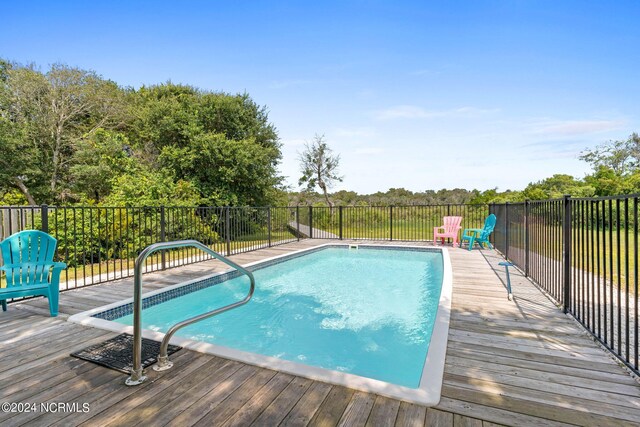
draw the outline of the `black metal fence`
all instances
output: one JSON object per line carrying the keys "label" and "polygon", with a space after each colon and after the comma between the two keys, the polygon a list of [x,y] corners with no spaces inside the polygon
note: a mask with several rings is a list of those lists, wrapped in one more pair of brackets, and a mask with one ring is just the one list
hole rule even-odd
{"label": "black metal fence", "polygon": [[478,205],[450,204],[444,205],[384,206],[340,206],[331,208],[327,207],[300,207],[300,220],[303,232],[309,237],[316,238],[368,240],[427,241],[433,240],[433,228],[442,225],[442,217],[447,216],[463,216],[462,228],[481,228],[488,213],[488,205]]}
{"label": "black metal fence", "polygon": [[[464,228],[480,228],[488,212],[488,205],[446,205],[378,207],[374,206],[314,207],[307,206],[293,207],[92,207],[85,206],[57,207],[43,206],[0,207],[0,240],[23,229],[40,229],[52,235],[58,240],[57,258],[68,265],[61,278],[61,290],[72,289],[132,276],[135,257],[146,246],[158,242],[185,239],[197,239],[218,252],[227,255],[283,244],[302,238],[391,240],[406,241],[427,241],[433,239],[433,228],[442,224],[442,217],[448,215],[462,216]],[[147,260],[145,271],[150,272],[206,260],[211,258],[192,247],[155,254]]]}
{"label": "black metal fence", "polygon": [[638,317],[638,266],[639,258],[638,235],[638,195],[592,198],[574,198],[566,197],[562,199],[491,205],[490,209],[498,218],[494,238],[495,247],[553,298],[587,330],[632,370],[639,374]]}
{"label": "black metal fence", "polygon": [[[216,251],[228,255],[286,243],[300,239],[291,229],[290,222],[296,222],[296,208],[281,207],[52,207],[42,206],[0,207],[0,240],[23,229],[35,229],[46,231],[58,240],[57,258],[67,263],[68,268],[61,275],[61,290],[72,289],[132,276],[135,257],[143,249],[152,243],[185,239],[196,239],[206,244]],[[156,253],[146,261],[145,273],[211,259],[207,255],[193,248]]]}

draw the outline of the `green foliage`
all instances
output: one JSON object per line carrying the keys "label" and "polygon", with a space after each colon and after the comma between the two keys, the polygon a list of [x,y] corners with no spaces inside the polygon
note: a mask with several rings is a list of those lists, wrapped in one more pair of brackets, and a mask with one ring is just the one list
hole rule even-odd
{"label": "green foliage", "polygon": [[591,150],[585,150],[579,158],[591,164],[596,171],[602,167],[610,169],[617,175],[624,176],[632,173],[640,167],[640,137],[637,133],[633,133],[625,140],[620,140],[612,141],[602,144]]}
{"label": "green foliage", "polygon": [[159,158],[160,164],[174,171],[177,176],[191,181],[203,197],[203,202],[209,205],[227,206],[261,206],[269,203],[274,197],[273,191],[280,181],[270,159],[278,155],[275,147],[263,147],[253,139],[239,140],[229,140],[222,134],[205,134],[195,137],[188,147],[167,146],[162,149]]}
{"label": "green foliage", "polygon": [[537,200],[561,198],[564,195],[570,195],[576,197],[590,197],[594,195],[595,189],[590,185],[582,180],[578,180],[569,175],[563,174],[556,174],[551,177],[538,182],[529,184],[523,192],[524,198],[532,200]]}
{"label": "green foliage", "polygon": [[[331,199],[339,206],[398,206],[429,205],[464,204],[488,204],[498,194],[496,189],[483,192],[476,190],[454,189],[428,190],[421,192],[414,192],[401,188],[392,188],[384,192],[377,192],[373,194],[362,195],[352,191],[340,191],[330,194]],[[298,193],[289,193],[288,205],[305,205],[322,203],[324,197],[317,193],[306,191]],[[512,195],[516,193],[508,190],[505,194]]]}
{"label": "green foliage", "polygon": [[474,190],[476,193],[469,203],[475,205],[482,205],[494,203],[517,202],[525,200],[525,197],[522,192],[518,191],[507,190],[503,192],[498,192],[496,188],[481,192]]}
{"label": "green foliage", "polygon": [[200,90],[194,87],[169,83],[132,90],[122,88],[90,71],[54,63],[44,74],[33,66],[25,66],[0,60],[0,164],[0,192],[20,191],[29,204],[118,203],[129,205],[147,203],[157,205],[165,201],[176,203],[251,205],[269,205],[280,193],[281,180],[276,171],[281,157],[280,145],[275,127],[269,122],[266,108],[257,105],[246,93],[235,95]]}
{"label": "green foliage", "polygon": [[358,199],[358,195],[356,192],[352,191],[341,190],[332,194],[332,198],[342,205],[355,205]]}
{"label": "green foliage", "polygon": [[623,192],[626,194],[636,194],[640,193],[640,170],[636,170],[626,178],[625,181],[625,187],[623,187]]}
{"label": "green foliage", "polygon": [[10,164],[6,165],[7,184],[21,191],[30,202],[64,202],[70,199],[69,168],[73,161],[77,143],[100,128],[115,126],[121,119],[121,90],[112,82],[103,79],[93,72],[54,63],[46,73],[41,73],[32,66],[25,67],[12,64],[6,72],[0,97],[1,116],[10,123],[9,131],[5,125],[1,132],[6,135],[8,131],[12,136],[9,143],[13,149]]}
{"label": "green foliage", "polygon": [[133,172],[127,172],[114,177],[112,181],[113,190],[104,200],[103,204],[107,206],[198,206],[200,201],[199,193],[191,182],[182,180],[175,181],[168,170],[163,169],[157,170],[142,168]]}
{"label": "green foliage", "polygon": [[[223,133],[227,139],[238,141],[252,139],[260,146],[272,149],[280,149],[276,128],[268,122],[268,114],[266,108],[258,106],[246,93],[233,96],[220,93],[205,93],[201,95],[198,118],[205,132],[212,133]],[[280,153],[272,153],[272,160],[276,161],[280,159]]]}
{"label": "green foliage", "polygon": [[97,131],[78,143],[76,152],[74,157],[75,163],[70,169],[74,192],[81,201],[86,201],[90,203],[98,203],[112,192],[113,182],[117,176],[127,173],[133,173],[136,168],[136,160],[132,158],[127,137],[123,134],[98,128]]}
{"label": "green foliage", "polygon": [[[161,212],[160,208],[147,207],[143,208],[111,208],[94,207],[90,208],[52,208],[49,213],[49,232],[58,238],[58,255],[62,256],[70,267],[101,262],[116,259],[134,259],[140,251],[150,244],[160,241],[160,226]],[[171,211],[166,215],[171,217],[170,227],[166,230],[165,240],[196,239],[206,244],[221,241],[212,224],[216,218],[202,218],[194,208],[180,208],[177,212]],[[36,228],[40,226],[38,216]]]}
{"label": "green foliage", "polygon": [[268,121],[268,116],[264,107],[260,107],[246,94],[232,96],[227,94],[200,91],[192,87],[168,83],[163,85],[142,88],[134,96],[134,118],[129,126],[132,141],[148,163],[168,168],[177,179],[191,182],[199,192],[202,203],[213,205],[266,205],[272,203],[282,178],[277,175],[276,167],[281,157],[280,146],[275,128]]}
{"label": "green foliage", "polygon": [[22,193],[15,189],[8,189],[0,194],[0,206],[13,206],[26,205],[27,201]]}
{"label": "green foliage", "polygon": [[590,184],[595,190],[595,195],[600,196],[605,196],[623,194],[625,193],[625,180],[612,169],[609,167],[601,165],[597,167],[597,168],[593,174],[585,178],[586,182]]}
{"label": "green foliage", "polygon": [[637,133],[633,133],[625,140],[610,141],[595,148],[582,153],[581,159],[591,163],[594,169],[594,173],[586,177],[585,181],[595,189],[595,194],[599,196],[630,194],[640,192],[640,137]]}
{"label": "green foliage", "polygon": [[[0,84],[0,153],[0,189],[4,192],[21,191],[32,205],[35,201],[28,190],[28,186],[37,186],[39,181],[42,185],[42,171],[37,162],[41,155],[35,141],[30,137],[29,128],[36,126],[24,121],[24,116],[32,115],[36,116],[37,112],[22,107],[16,100],[16,89],[13,84],[17,71],[13,70],[13,65],[7,62],[2,62]],[[36,80],[37,76],[25,71],[25,78]]]}

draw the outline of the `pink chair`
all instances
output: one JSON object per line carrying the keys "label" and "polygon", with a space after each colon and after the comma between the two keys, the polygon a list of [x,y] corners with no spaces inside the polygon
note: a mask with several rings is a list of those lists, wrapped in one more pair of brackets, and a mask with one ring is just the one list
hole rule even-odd
{"label": "pink chair", "polygon": [[458,216],[446,216],[442,219],[444,220],[444,225],[439,227],[434,227],[434,244],[436,243],[438,238],[440,238],[443,245],[445,238],[453,238],[453,245],[456,245],[458,242],[458,233],[461,228],[462,217]]}

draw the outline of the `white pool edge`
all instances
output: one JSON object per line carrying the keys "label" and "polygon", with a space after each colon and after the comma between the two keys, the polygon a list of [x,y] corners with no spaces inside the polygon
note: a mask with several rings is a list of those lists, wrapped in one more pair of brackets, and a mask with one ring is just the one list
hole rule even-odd
{"label": "white pool edge", "polygon": [[[433,249],[442,253],[443,263],[443,280],[438,309],[426,359],[423,368],[419,388],[414,389],[356,375],[307,365],[212,344],[174,336],[170,343],[187,349],[214,355],[265,368],[279,371],[311,379],[427,406],[435,406],[440,401],[448,337],[453,284],[452,279],[452,266],[447,248],[410,245],[379,245],[366,243],[359,246],[374,246],[387,248],[396,247],[400,248]],[[133,334],[133,327],[110,321],[93,317],[97,313],[132,302],[133,297],[76,314],[68,318],[70,322],[115,332]],[[327,246],[349,246],[341,243],[328,243],[261,260],[244,265],[246,267],[258,264]],[[144,298],[225,273],[219,272],[143,294]],[[142,333],[143,337],[159,341],[164,338],[164,333],[143,329]]]}

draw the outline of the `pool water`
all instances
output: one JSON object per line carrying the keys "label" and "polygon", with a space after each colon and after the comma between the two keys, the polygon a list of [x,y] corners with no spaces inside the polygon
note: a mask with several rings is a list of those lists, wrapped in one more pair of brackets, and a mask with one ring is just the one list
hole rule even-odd
{"label": "pool water", "polygon": [[[439,303],[443,276],[443,258],[441,252],[431,251],[330,247],[273,265],[255,270],[256,288],[254,296],[248,304],[181,329],[175,334],[182,337],[332,370],[340,371],[412,388],[419,386]],[[175,323],[244,298],[250,282],[245,275],[144,309],[142,318],[143,328],[165,332]],[[115,321],[131,326],[133,318],[130,314]]]}

